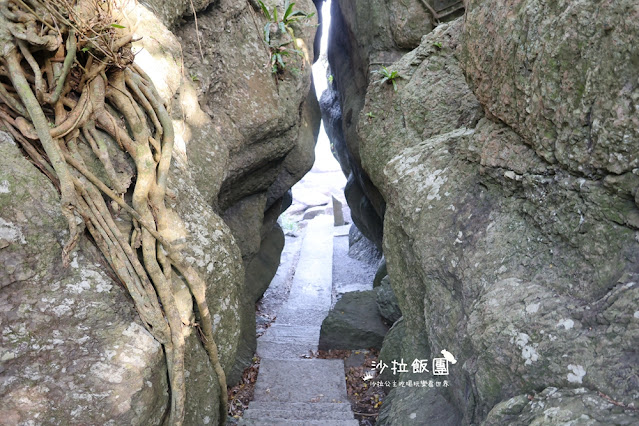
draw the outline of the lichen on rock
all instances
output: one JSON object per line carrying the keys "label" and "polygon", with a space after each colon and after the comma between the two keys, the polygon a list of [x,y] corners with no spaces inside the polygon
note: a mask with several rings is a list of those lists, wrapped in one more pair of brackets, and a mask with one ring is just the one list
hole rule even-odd
{"label": "lichen on rock", "polygon": [[[552,419],[617,419],[610,411],[595,415],[596,406],[615,405],[624,422],[638,417],[631,404],[639,395],[636,364],[637,324],[632,305],[638,302],[636,266],[639,262],[636,162],[638,157],[629,144],[638,128],[634,103],[638,73],[633,61],[637,36],[636,5],[621,1],[608,9],[592,1],[551,4],[524,0],[515,2],[470,1],[464,18],[441,24],[422,38],[419,46],[385,67],[398,73],[396,90],[369,77],[364,91],[338,87],[341,105],[363,105],[356,120],[357,136],[348,136],[348,123],[341,123],[353,157],[356,152],[366,173],[384,200],[383,248],[391,283],[403,315],[403,353],[437,354],[445,348],[459,360],[450,370],[450,388],[440,391],[456,423],[525,424],[543,417],[543,403],[504,416],[501,405],[520,395],[532,395],[550,387],[566,390],[566,398],[553,401]],[[383,406],[383,421],[410,424],[415,404],[398,388]],[[589,388],[588,398],[578,401],[572,395],[581,387]],[[333,58],[349,51],[335,39]],[[369,63],[351,57],[362,68]]]}

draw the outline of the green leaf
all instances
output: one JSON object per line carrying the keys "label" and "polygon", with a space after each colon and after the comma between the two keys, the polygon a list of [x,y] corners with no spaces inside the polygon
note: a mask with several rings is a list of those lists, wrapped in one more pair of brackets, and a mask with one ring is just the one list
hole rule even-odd
{"label": "green leaf", "polygon": [[395,80],[394,79],[390,81],[392,82],[394,89],[394,91],[397,91],[398,89],[398,87]]}
{"label": "green leaf", "polygon": [[285,68],[285,64],[281,55],[278,55],[278,62],[281,66],[283,70]]}
{"label": "green leaf", "polygon": [[315,12],[313,12],[311,13],[307,15],[306,14],[306,18],[310,19],[311,18],[315,15]]}
{"label": "green leaf", "polygon": [[279,22],[278,25],[279,29],[281,32],[282,33],[286,33],[286,27],[284,23],[285,22]]}
{"label": "green leaf", "polygon": [[83,52],[87,52],[91,49],[88,47],[84,47],[80,50]]}
{"label": "green leaf", "polygon": [[110,26],[114,28],[123,29],[127,27],[118,24],[112,23]]}
{"label": "green leaf", "polygon": [[289,1],[287,0],[285,6],[285,13],[283,19],[283,21],[286,21],[289,16],[292,12],[293,6],[296,4],[294,3],[289,4]]}
{"label": "green leaf", "polygon": [[259,3],[265,16],[266,16],[268,20],[271,20],[271,16],[267,8],[263,2],[264,1],[258,0]]}
{"label": "green leaf", "polygon": [[278,15],[277,8],[278,7],[274,6],[273,13],[273,19],[271,19],[275,22],[279,21],[278,20]]}

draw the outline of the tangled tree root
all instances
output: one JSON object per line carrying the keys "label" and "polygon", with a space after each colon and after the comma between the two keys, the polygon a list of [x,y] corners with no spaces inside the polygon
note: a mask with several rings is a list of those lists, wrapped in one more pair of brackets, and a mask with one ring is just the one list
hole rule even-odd
{"label": "tangled tree root", "polygon": [[[63,249],[63,263],[68,264],[69,255],[82,233],[87,230],[131,296],[146,328],[165,348],[171,394],[168,424],[181,425],[185,416],[184,326],[171,288],[175,270],[184,278],[195,301],[202,333],[202,342],[218,377],[221,397],[220,422],[225,423],[227,398],[225,375],[219,361],[210,314],[206,300],[206,283],[166,237],[170,224],[165,199],[174,139],[172,121],[149,77],[134,64],[130,46],[133,31],[124,27],[112,0],[0,0],[0,43],[3,66],[0,70],[0,121],[21,145],[33,163],[43,171],[60,191],[62,211],[68,222],[71,237]],[[136,177],[132,191],[116,170],[103,136],[106,132],[135,163]],[[81,152],[81,143],[89,148],[101,164],[108,179],[108,184],[91,172]],[[125,235],[114,219],[122,210],[129,215],[133,225],[130,235]],[[131,206],[124,201],[124,194],[131,195]]]}

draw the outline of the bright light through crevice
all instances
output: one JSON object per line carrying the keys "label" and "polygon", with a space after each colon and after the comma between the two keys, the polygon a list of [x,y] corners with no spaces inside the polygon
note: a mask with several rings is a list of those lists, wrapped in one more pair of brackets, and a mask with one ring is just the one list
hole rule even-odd
{"label": "bright light through crevice", "polygon": [[[331,20],[330,12],[331,6],[331,0],[327,0],[323,3],[322,10],[322,15],[323,23],[319,58],[312,68],[316,94],[319,100],[321,95],[328,87],[327,77],[328,61],[327,53],[328,49],[328,37]],[[314,171],[327,171],[340,170],[339,165],[333,156],[330,150],[330,143],[324,128],[324,123],[322,122],[315,151],[316,159],[313,168]]]}
{"label": "bright light through crevice", "polygon": [[331,20],[330,12],[331,4],[331,0],[326,0],[323,4],[321,14],[323,21],[319,59],[313,66],[313,75],[317,97],[319,99],[321,95],[327,88],[327,76],[326,74],[328,66],[327,49],[328,51],[328,36]]}

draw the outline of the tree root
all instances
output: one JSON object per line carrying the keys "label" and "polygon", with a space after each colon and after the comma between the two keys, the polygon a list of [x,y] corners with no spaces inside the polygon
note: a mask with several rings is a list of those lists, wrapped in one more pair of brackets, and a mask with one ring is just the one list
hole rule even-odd
{"label": "tree root", "polygon": [[[120,31],[110,2],[99,0],[28,0],[0,0],[0,27],[6,28],[13,38],[13,44],[1,57],[8,73],[0,75],[0,122],[14,135],[30,158],[60,188],[62,212],[68,222],[70,237],[63,249],[63,263],[67,265],[71,251],[86,228],[118,278],[130,294],[142,321],[151,334],[164,346],[171,396],[168,425],[182,425],[184,420],[186,395],[184,367],[185,329],[173,291],[174,268],[184,278],[193,297],[202,332],[201,340],[219,381],[220,391],[220,423],[225,424],[227,407],[226,380],[214,338],[213,324],[206,299],[206,283],[166,236],[172,225],[165,200],[174,140],[172,121],[149,77],[133,64],[129,55],[132,32]],[[116,140],[120,148],[132,158],[136,169],[135,183],[131,191],[118,173],[99,129]],[[102,165],[111,187],[100,180],[87,166],[78,143],[86,144]],[[124,235],[114,219],[114,208],[109,208],[108,199],[129,215],[132,222],[130,235]],[[96,13],[87,19],[77,11],[92,7]],[[125,203],[123,195],[128,192],[132,195],[132,206]],[[23,68],[23,59],[29,67]]]}

